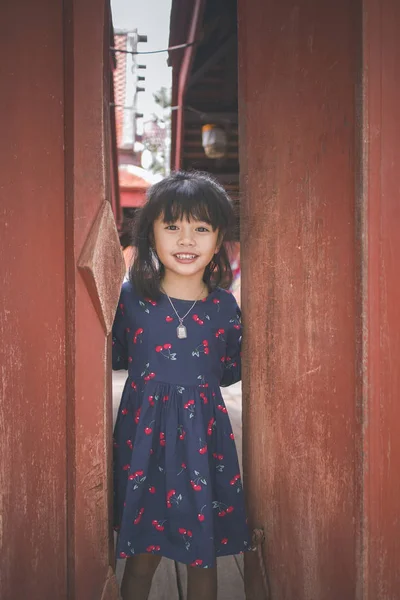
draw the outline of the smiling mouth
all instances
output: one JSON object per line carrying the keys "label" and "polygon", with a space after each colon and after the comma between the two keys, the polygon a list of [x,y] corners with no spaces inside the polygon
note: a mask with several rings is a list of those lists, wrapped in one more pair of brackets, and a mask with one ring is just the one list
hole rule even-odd
{"label": "smiling mouth", "polygon": [[195,260],[197,257],[198,259],[198,255],[190,253],[176,253],[178,254],[174,254],[174,256],[177,260],[187,262]]}

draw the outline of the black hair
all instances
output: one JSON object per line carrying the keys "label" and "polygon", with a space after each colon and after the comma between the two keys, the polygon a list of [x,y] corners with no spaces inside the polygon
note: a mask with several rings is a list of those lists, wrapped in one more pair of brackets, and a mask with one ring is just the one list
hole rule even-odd
{"label": "black hair", "polygon": [[[162,263],[157,259],[153,245],[153,224],[162,215],[164,222],[169,223],[185,219],[203,221],[210,224],[214,231],[218,229],[222,241],[228,239],[235,223],[233,206],[224,188],[207,173],[176,171],[148,189],[146,203],[138,213],[134,230],[134,244],[138,250],[130,272],[130,279],[138,293],[144,298],[157,299],[160,295],[160,286],[164,271]],[[232,282],[232,271],[225,246],[222,243],[220,248],[206,268],[203,279],[210,292],[218,286],[228,288]]]}
{"label": "black hair", "polygon": [[130,231],[123,231],[121,232],[119,237],[120,241],[120,244],[123,250],[133,245],[133,237],[132,230]]}
{"label": "black hair", "polygon": [[133,209],[123,209],[123,219],[122,226],[121,230],[119,234],[120,244],[123,250],[127,249],[126,248],[134,245],[134,229],[135,213],[137,209]]}

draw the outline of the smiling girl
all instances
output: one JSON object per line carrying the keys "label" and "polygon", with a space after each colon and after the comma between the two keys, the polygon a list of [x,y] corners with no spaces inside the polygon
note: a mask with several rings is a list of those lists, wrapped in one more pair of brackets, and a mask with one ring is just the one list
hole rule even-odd
{"label": "smiling girl", "polygon": [[162,555],[188,565],[188,600],[217,599],[216,558],[242,552],[250,547],[239,468],[233,432],[220,389],[241,379],[241,332],[240,311],[234,297],[222,288],[229,286],[232,276],[224,242],[234,222],[232,205],[223,188],[206,174],[177,172],[150,188],[147,201],[136,221],[135,245],[138,249],[129,282],[124,283],[113,329],[113,369],[128,369],[128,376],[120,404],[114,435],[114,484],[115,528],[119,531],[117,555],[127,559],[121,592],[124,600],[147,600],[154,572]]}

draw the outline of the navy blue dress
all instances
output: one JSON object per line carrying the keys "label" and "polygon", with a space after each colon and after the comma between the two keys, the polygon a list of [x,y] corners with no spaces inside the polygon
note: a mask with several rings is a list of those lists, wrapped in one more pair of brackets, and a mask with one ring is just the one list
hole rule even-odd
{"label": "navy blue dress", "polygon": [[[198,302],[184,321],[187,331],[187,339],[177,339],[178,320],[165,295],[157,302],[139,297],[129,282],[123,285],[113,329],[113,369],[128,369],[128,376],[121,399],[114,435],[114,527],[119,531],[117,556],[124,558],[141,553],[159,554],[183,563],[204,568],[214,566],[217,556],[237,554],[250,548],[241,480],[233,432],[220,389],[239,381],[241,376],[241,331],[240,312],[234,296],[218,287],[204,300]],[[179,315],[183,316],[192,305],[189,301],[172,299]]]}

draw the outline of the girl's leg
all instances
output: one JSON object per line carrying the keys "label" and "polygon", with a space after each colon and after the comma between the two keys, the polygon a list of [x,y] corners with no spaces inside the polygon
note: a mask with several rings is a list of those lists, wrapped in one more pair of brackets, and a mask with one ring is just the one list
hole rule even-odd
{"label": "girl's leg", "polygon": [[140,554],[126,560],[126,564],[121,586],[121,594],[123,600],[147,600],[151,587],[153,576],[162,557],[150,554]]}
{"label": "girl's leg", "polygon": [[188,587],[187,600],[217,600],[217,571],[216,567],[204,569],[189,566],[187,567],[188,579]]}

